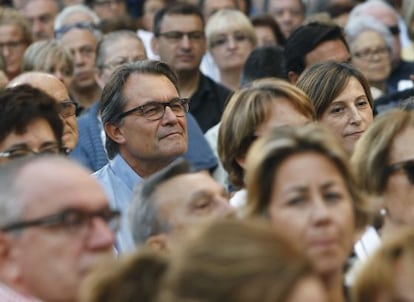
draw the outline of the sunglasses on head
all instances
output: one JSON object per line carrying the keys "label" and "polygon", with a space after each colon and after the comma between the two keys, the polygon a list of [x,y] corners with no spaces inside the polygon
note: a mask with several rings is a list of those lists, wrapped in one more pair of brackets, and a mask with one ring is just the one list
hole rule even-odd
{"label": "sunglasses on head", "polygon": [[403,170],[407,177],[410,183],[410,184],[414,185],[414,159],[409,160],[400,162],[390,165],[387,169],[387,174],[388,176],[393,173],[400,170]]}

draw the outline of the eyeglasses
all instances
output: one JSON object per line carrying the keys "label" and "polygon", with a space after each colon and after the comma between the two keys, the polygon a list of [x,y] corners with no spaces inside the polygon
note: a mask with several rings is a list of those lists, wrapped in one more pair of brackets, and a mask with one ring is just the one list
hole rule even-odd
{"label": "eyeglasses", "polygon": [[23,44],[26,43],[23,41],[12,41],[10,42],[0,43],[0,51],[2,52],[6,47],[10,50],[15,50]]}
{"label": "eyeglasses", "polygon": [[60,115],[65,118],[71,116],[75,115],[77,110],[77,104],[72,100],[68,99],[58,104],[58,110]]}
{"label": "eyeglasses", "polygon": [[410,184],[414,185],[414,159],[409,160],[405,161],[404,161],[393,164],[386,168],[386,175],[388,176],[393,173],[400,170],[403,170],[407,177],[410,183]]}
{"label": "eyeglasses", "polygon": [[367,60],[371,58],[376,55],[380,56],[384,56],[389,54],[390,53],[390,49],[388,47],[384,46],[380,47],[375,48],[377,49],[364,49],[360,51],[354,52],[353,55],[355,57],[362,60]]}
{"label": "eyeglasses", "polygon": [[400,31],[398,24],[397,25],[389,26],[388,28],[392,35],[397,35],[401,32]]}
{"label": "eyeglasses", "polygon": [[81,209],[69,208],[59,213],[37,219],[12,223],[1,228],[1,231],[5,232],[16,231],[32,227],[61,227],[71,232],[78,232],[90,228],[92,219],[99,218],[105,222],[111,230],[115,232],[119,229],[121,216],[121,214],[118,210],[105,209],[94,212],[87,212]]}
{"label": "eyeglasses", "polygon": [[189,109],[189,98],[175,98],[167,102],[163,102],[151,101],[143,105],[138,106],[120,114],[118,119],[121,119],[126,116],[137,112],[146,119],[151,121],[155,121],[161,119],[164,115],[167,105],[177,117],[183,117]]}
{"label": "eyeglasses", "polygon": [[229,45],[230,39],[234,39],[232,40],[237,43],[242,42],[249,40],[250,40],[249,36],[245,33],[240,32],[236,32],[230,35],[222,35],[215,37],[211,37],[210,48],[221,47],[225,45]]}
{"label": "eyeglasses", "polygon": [[72,24],[64,25],[58,29],[54,31],[55,37],[55,38],[59,39],[60,38],[66,33],[71,30],[76,28],[79,29],[83,29],[91,31],[89,32],[94,32],[95,30],[99,30],[98,26],[91,22],[79,22]]}
{"label": "eyeglasses", "polygon": [[62,152],[62,151],[57,145],[53,144],[54,145],[49,145],[43,148],[38,151],[36,151],[26,148],[17,148],[0,152],[0,158],[16,159],[19,158],[31,155],[39,155],[54,154],[58,154]]}
{"label": "eyeglasses", "polygon": [[203,31],[194,31],[188,32],[174,31],[170,31],[168,32],[162,33],[158,33],[157,36],[160,36],[165,38],[170,41],[175,43],[181,41],[185,35],[190,41],[199,41],[205,38],[204,33]]}

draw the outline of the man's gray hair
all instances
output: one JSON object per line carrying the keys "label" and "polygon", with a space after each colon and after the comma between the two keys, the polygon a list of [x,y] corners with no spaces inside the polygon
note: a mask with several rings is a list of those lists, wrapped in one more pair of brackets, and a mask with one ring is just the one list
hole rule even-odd
{"label": "man's gray hair", "polygon": [[[101,114],[102,122],[104,126],[107,124],[121,125],[122,121],[121,115],[125,109],[126,101],[123,94],[124,85],[131,74],[143,74],[164,76],[168,78],[175,87],[178,93],[178,79],[176,74],[171,67],[165,63],[158,61],[145,60],[132,63],[125,64],[116,69],[103,89],[101,97]],[[119,153],[119,145],[106,134],[106,148],[109,159],[112,159],[115,155]]]}
{"label": "man's gray hair", "polygon": [[178,159],[168,166],[139,183],[134,189],[131,203],[129,208],[128,215],[132,236],[134,241],[137,246],[143,245],[149,237],[157,235],[162,233],[166,233],[170,231],[170,226],[167,221],[158,214],[157,202],[154,198],[159,185],[171,179],[176,176],[193,172],[189,162],[183,159]]}
{"label": "man's gray hair", "polygon": [[[99,28],[101,21],[99,17],[95,12],[85,5],[81,4],[75,4],[77,5],[72,5],[65,8],[56,16],[54,23],[54,27],[55,35],[58,39],[65,33],[71,29],[76,27],[81,28],[79,25],[82,24],[90,23],[91,27],[89,28],[83,27],[89,30],[95,35],[98,40],[102,37],[102,33]],[[67,17],[76,13],[81,13],[89,17],[90,20],[86,22],[79,22],[71,24],[67,24],[64,22]]]}
{"label": "man's gray hair", "polygon": [[97,46],[96,57],[96,64],[97,68],[102,69],[104,66],[107,55],[107,47],[116,44],[118,40],[127,38],[134,39],[143,45],[144,50],[145,48],[144,44],[142,40],[134,31],[128,30],[119,30],[117,31],[111,32],[103,36],[99,42]]}

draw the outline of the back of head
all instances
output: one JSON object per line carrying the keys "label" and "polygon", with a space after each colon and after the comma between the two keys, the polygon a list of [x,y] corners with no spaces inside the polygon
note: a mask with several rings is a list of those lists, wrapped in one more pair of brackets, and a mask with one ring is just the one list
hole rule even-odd
{"label": "back of head", "polygon": [[288,80],[287,76],[283,48],[276,46],[268,46],[254,49],[250,54],[247,59],[244,65],[241,77],[241,86],[246,86],[251,82],[262,78],[273,77]]}
{"label": "back of head", "polygon": [[163,255],[157,254],[153,251],[145,250],[140,251],[120,259],[104,262],[99,266],[88,276],[81,289],[80,302],[130,302],[141,301],[150,302],[154,301],[158,291],[161,280],[168,268],[168,259]]}
{"label": "back of head", "polygon": [[336,25],[328,24],[317,22],[311,22],[311,23],[303,25],[296,29],[289,37],[286,42],[285,49],[286,66],[287,72],[291,71],[299,75],[301,74],[306,67],[305,60],[306,55],[323,42],[334,40],[341,40],[348,49],[348,46],[341,28]]}
{"label": "back of head", "polygon": [[386,240],[376,252],[363,265],[359,271],[351,291],[352,301],[356,302],[377,301],[405,301],[409,294],[409,290],[412,290],[412,285],[414,281],[414,233],[412,229],[406,229],[401,232],[391,239]]}
{"label": "back of head", "polygon": [[0,143],[9,135],[14,132],[21,135],[22,134],[29,130],[28,127],[31,123],[39,119],[43,119],[47,121],[51,128],[60,147],[61,147],[63,130],[63,124],[58,112],[56,101],[51,97],[40,90],[26,84],[6,89],[0,92]]}
{"label": "back of head", "polygon": [[172,254],[170,269],[167,273],[160,301],[193,301],[216,302],[220,301],[233,302],[247,302],[260,301],[264,302],[277,301],[284,301],[294,286],[301,278],[311,275],[310,267],[299,252],[292,247],[287,241],[262,221],[251,221],[227,220],[225,221],[216,221],[197,230],[184,241],[178,250]]}
{"label": "back of head", "polygon": [[323,63],[315,64],[304,70],[297,82],[297,87],[303,90],[310,98],[314,106],[316,114],[316,118],[320,119],[333,100],[343,91],[348,83],[350,78],[353,77],[361,84],[368,99],[371,108],[373,108],[373,99],[371,94],[370,87],[366,79],[360,71],[348,64],[335,62],[327,62]]}
{"label": "back of head", "polygon": [[218,152],[224,167],[229,174],[230,182],[237,188],[244,187],[244,170],[239,163],[239,158],[244,158],[248,150],[256,137],[256,130],[261,125],[269,118],[272,103],[277,102],[276,98],[287,98],[298,112],[310,120],[314,120],[314,113],[309,99],[302,91],[284,80],[267,78],[255,81],[248,86],[234,93],[230,99],[223,113],[218,138]]}

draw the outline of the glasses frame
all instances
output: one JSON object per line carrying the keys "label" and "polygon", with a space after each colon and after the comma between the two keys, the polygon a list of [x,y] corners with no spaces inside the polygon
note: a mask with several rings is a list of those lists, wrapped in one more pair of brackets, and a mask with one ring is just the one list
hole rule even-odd
{"label": "glasses frame", "polygon": [[[32,155],[37,156],[49,154],[65,154],[62,148],[57,145],[56,146],[52,145],[54,146],[47,146],[50,148],[45,148],[45,150],[38,151],[34,151],[30,149],[26,149],[26,150],[23,149],[7,150],[0,152],[0,158],[4,158],[13,159],[24,157]],[[26,154],[17,156],[13,154],[13,151],[20,151],[22,150],[27,151],[27,153]],[[52,147],[56,148],[55,152],[52,152]]]}
{"label": "glasses frame", "polygon": [[[182,40],[185,35],[190,41],[200,41],[204,39],[205,39],[205,35],[204,31],[198,30],[196,31],[185,32],[179,31],[170,31],[156,34],[157,37],[163,37],[171,41],[178,42]],[[173,34],[177,34],[177,37],[172,37]]]}
{"label": "glasses frame", "polygon": [[[110,229],[115,232],[119,229],[121,217],[121,212],[117,210],[107,209],[97,211],[93,212],[88,212],[78,209],[73,208],[69,208],[64,210],[59,213],[46,216],[36,219],[24,221],[16,222],[10,224],[0,228],[1,231],[6,232],[18,231],[24,229],[34,227],[46,227],[61,226],[67,228],[75,228],[76,226],[81,227],[85,224],[90,226],[92,219],[98,217],[107,223]],[[70,222],[64,220],[70,215],[74,213],[80,215],[82,222],[77,225],[70,225]],[[111,228],[111,220],[115,219],[115,225]]]}
{"label": "glasses frame", "polygon": [[403,170],[404,173],[409,181],[411,185],[414,185],[414,159],[404,161],[395,163],[391,165],[386,168],[386,172],[387,178],[392,174],[398,171]]}
{"label": "glasses frame", "polygon": [[[76,113],[78,109],[78,104],[74,101],[72,99],[68,99],[63,101],[59,103],[58,102],[59,110],[59,114],[64,118],[76,115]],[[64,109],[63,107],[69,104],[73,104],[75,109],[73,113],[68,114],[68,113],[65,114],[63,113]]]}
{"label": "glasses frame", "polygon": [[[182,98],[176,97],[178,98],[174,98],[168,102],[166,102],[150,101],[143,105],[138,106],[131,109],[122,113],[118,116],[119,121],[120,120],[125,117],[136,112],[139,112],[141,116],[147,119],[148,120],[153,121],[160,120],[164,116],[165,112],[167,106],[171,108],[171,104],[176,101],[180,101],[181,105],[182,105],[184,110],[184,114],[182,115],[178,115],[174,113],[177,117],[183,117],[189,110],[189,105],[190,99],[188,98]],[[162,105],[163,111],[161,116],[156,118],[149,118],[145,116],[144,111],[147,106],[152,105],[156,105]]]}

